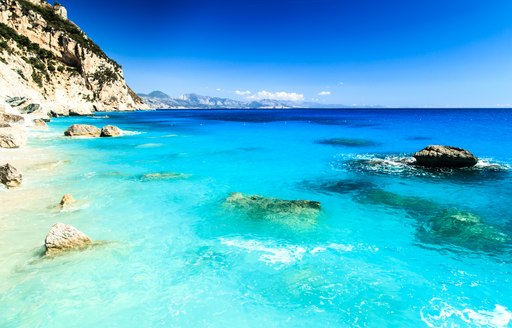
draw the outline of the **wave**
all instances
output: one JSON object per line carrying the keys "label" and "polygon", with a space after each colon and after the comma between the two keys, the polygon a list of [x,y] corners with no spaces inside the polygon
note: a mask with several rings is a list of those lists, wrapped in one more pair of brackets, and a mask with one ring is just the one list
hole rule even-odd
{"label": "wave", "polygon": [[129,136],[140,135],[145,133],[143,132],[135,131],[123,130],[122,129],[123,135]]}
{"label": "wave", "polygon": [[328,251],[332,251],[337,253],[342,252],[351,252],[357,249],[358,250],[376,252],[380,249],[372,246],[357,245],[359,246],[333,243],[329,243],[325,245],[310,247],[295,245],[284,245],[269,241],[246,240],[240,239],[232,239],[220,238],[221,244],[226,246],[233,247],[245,250],[249,253],[262,253],[259,258],[259,261],[266,263],[268,265],[273,265],[280,264],[279,268],[284,265],[288,265],[302,260],[304,256],[311,255],[313,256],[320,253]]}
{"label": "wave", "polygon": [[109,119],[110,117],[111,116],[105,115],[101,115],[103,116],[97,115],[99,116],[92,116],[93,119]]}
{"label": "wave", "polygon": [[500,162],[490,158],[481,158],[474,167],[464,168],[428,168],[414,165],[415,159],[405,154],[391,155],[365,154],[349,154],[347,155],[339,155],[332,164],[333,168],[338,169],[344,169],[357,172],[384,175],[394,175],[416,177],[444,177],[451,176],[455,177],[460,176],[474,175],[502,173],[509,173],[512,169],[510,164]]}
{"label": "wave", "polygon": [[430,301],[428,306],[424,306],[420,311],[421,320],[429,327],[450,327],[462,325],[496,327],[508,327],[512,320],[512,312],[502,305],[496,304],[494,310],[475,310],[468,308],[459,309],[451,305],[439,298],[433,298]]}

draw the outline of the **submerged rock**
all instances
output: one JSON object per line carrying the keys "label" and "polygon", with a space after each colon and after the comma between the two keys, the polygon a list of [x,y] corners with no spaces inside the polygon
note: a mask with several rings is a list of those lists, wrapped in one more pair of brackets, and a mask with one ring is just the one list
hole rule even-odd
{"label": "submerged rock", "polygon": [[[450,209],[446,209],[427,219],[426,225],[422,228],[428,233],[423,239],[438,241],[468,248],[474,250],[495,250],[508,240],[508,236],[502,232],[497,227],[484,223],[482,218],[472,213]],[[420,236],[422,231],[420,230]]]}
{"label": "submerged rock", "polygon": [[20,186],[22,182],[22,174],[15,168],[11,165],[10,164],[6,164],[2,166],[0,166],[0,183],[4,184],[7,188],[11,188]]}
{"label": "submerged rock", "polygon": [[82,124],[75,124],[71,126],[64,132],[65,137],[66,136],[73,137],[99,137],[101,133],[101,130],[95,126]]}
{"label": "submerged rock", "polygon": [[334,138],[330,139],[326,139],[317,141],[318,144],[330,145],[335,146],[356,147],[366,147],[375,146],[379,145],[379,144],[370,140],[363,139],[345,138]]}
{"label": "submerged rock", "polygon": [[471,167],[477,164],[478,160],[472,153],[464,149],[450,146],[430,145],[420,151],[415,153],[413,156],[416,160],[416,165],[427,167],[443,167],[450,168]]}
{"label": "submerged rock", "polygon": [[52,226],[45,239],[46,255],[54,255],[59,253],[65,251],[76,249],[82,249],[92,245],[92,241],[89,237],[79,230],[72,226],[61,223],[57,223]]}
{"label": "submerged rock", "polygon": [[509,237],[497,227],[487,223],[479,216],[470,212],[458,210],[420,197],[404,196],[378,189],[366,191],[360,195],[355,199],[362,203],[387,206],[399,210],[405,211],[409,216],[417,221],[417,236],[423,242],[439,244],[449,244],[473,250],[495,251],[500,249],[504,243],[508,241]]}
{"label": "submerged rock", "polygon": [[26,133],[21,127],[4,127],[0,129],[0,148],[19,148],[25,145],[27,140]]}
{"label": "submerged rock", "polygon": [[115,126],[109,125],[107,125],[101,129],[101,137],[114,137],[121,136],[122,134],[122,130]]}
{"label": "submerged rock", "polygon": [[154,173],[144,174],[141,178],[142,181],[148,181],[163,180],[184,179],[188,178],[192,175],[188,174],[171,172],[167,172],[163,173]]}
{"label": "submerged rock", "polygon": [[274,198],[269,198],[258,195],[245,195],[238,192],[230,195],[225,202],[225,206],[229,208],[241,211],[246,215],[255,219],[264,219],[299,226],[310,225],[316,223],[316,219],[320,212],[321,206],[320,202],[307,200],[285,200]]}
{"label": "submerged rock", "polygon": [[342,180],[334,180],[306,181],[301,184],[302,187],[319,192],[326,193],[330,193],[345,194],[352,193],[375,188],[377,186],[373,183],[365,180],[359,179],[344,179]]}

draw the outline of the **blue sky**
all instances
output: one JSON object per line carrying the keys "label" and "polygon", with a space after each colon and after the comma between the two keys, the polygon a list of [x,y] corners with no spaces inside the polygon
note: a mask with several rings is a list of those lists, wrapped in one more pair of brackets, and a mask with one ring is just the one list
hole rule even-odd
{"label": "blue sky", "polygon": [[171,95],[192,93],[241,99],[277,98],[344,104],[429,107],[492,107],[512,104],[512,0],[352,0],[275,0],[205,1],[197,0],[141,2],[128,0],[123,2],[60,0],[68,9],[69,17],[80,26],[112,57],[122,64],[129,84],[138,92],[161,90]]}

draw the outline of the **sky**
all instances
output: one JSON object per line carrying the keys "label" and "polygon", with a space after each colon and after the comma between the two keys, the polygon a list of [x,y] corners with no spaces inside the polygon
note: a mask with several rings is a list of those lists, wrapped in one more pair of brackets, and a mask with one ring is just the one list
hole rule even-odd
{"label": "sky", "polygon": [[191,93],[244,100],[252,100],[264,98],[350,105],[379,105],[393,107],[512,107],[512,0],[241,0],[235,1],[219,0],[141,1],[59,0],[68,9],[68,17],[76,23],[110,56],[122,65],[128,84],[137,92],[146,93],[158,89],[172,96]]}

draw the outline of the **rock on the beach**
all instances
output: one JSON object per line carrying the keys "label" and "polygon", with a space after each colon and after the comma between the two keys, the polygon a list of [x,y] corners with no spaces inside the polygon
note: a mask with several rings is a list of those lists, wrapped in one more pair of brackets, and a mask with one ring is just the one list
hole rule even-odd
{"label": "rock on the beach", "polygon": [[0,148],[18,148],[26,144],[27,139],[25,131],[20,127],[2,127],[0,130]]}
{"label": "rock on the beach", "polygon": [[443,167],[452,168],[471,167],[477,164],[478,160],[472,153],[464,149],[448,146],[430,145],[420,151],[415,153],[413,156],[416,160],[416,165],[428,167]]}
{"label": "rock on the beach", "polygon": [[101,137],[112,137],[121,136],[122,134],[122,130],[115,126],[109,125],[105,126],[101,129]]}
{"label": "rock on the beach", "polygon": [[92,245],[92,239],[86,235],[82,232],[72,226],[61,223],[57,223],[52,226],[45,239],[46,255],[53,255],[60,252],[70,250],[77,249],[81,249],[86,247]]}
{"label": "rock on the beach", "polygon": [[4,184],[7,188],[9,188],[18,187],[22,182],[22,175],[16,168],[9,164],[4,164],[6,165],[0,166],[0,183]]}
{"label": "rock on the beach", "polygon": [[65,194],[62,198],[60,202],[61,207],[64,208],[76,202],[72,195],[68,194]]}
{"label": "rock on the beach", "polygon": [[39,129],[47,129],[48,127],[48,126],[44,120],[40,119],[35,119],[33,120],[34,126],[34,128]]}
{"label": "rock on the beach", "polygon": [[24,123],[24,119],[22,116],[14,114],[4,113],[0,113],[0,124],[13,125],[21,125]]}
{"label": "rock on the beach", "polygon": [[65,137],[66,136],[73,137],[99,137],[101,133],[101,130],[95,126],[82,124],[75,124],[71,126],[64,132]]}

